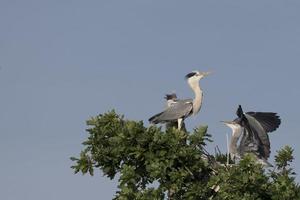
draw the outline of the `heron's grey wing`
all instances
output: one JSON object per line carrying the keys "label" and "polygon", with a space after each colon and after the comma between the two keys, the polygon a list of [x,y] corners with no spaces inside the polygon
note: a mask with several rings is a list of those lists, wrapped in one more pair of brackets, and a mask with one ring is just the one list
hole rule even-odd
{"label": "heron's grey wing", "polygon": [[250,133],[249,135],[249,129],[246,129],[245,127],[238,151],[240,155],[241,156],[242,156],[246,153],[253,153],[255,156],[257,160],[257,162],[265,166],[272,167],[272,165],[267,161],[267,157],[265,157],[263,151],[262,153],[261,144],[260,146],[258,141],[252,138]]}
{"label": "heron's grey wing", "polygon": [[149,122],[152,123],[156,124],[160,122],[156,119],[164,112],[160,112],[162,113],[159,113],[153,116],[148,119]]}
{"label": "heron's grey wing", "polygon": [[148,120],[152,123],[162,123],[172,121],[174,121],[180,118],[185,118],[190,115],[193,108],[193,104],[192,100],[188,99],[189,100],[178,100],[173,103],[164,111],[155,115]]}
{"label": "heron's grey wing", "polygon": [[250,129],[244,128],[241,140],[237,149],[240,156],[242,156],[246,153],[253,153],[257,154],[258,152],[259,146],[258,148],[258,143],[256,139],[254,139],[253,134]]}
{"label": "heron's grey wing", "polygon": [[248,112],[245,114],[247,114],[255,118],[261,125],[267,133],[275,131],[279,126],[281,124],[281,120],[277,113],[269,112]]}
{"label": "heron's grey wing", "polygon": [[270,141],[268,135],[263,127],[259,122],[259,121],[255,119],[255,118],[248,114],[244,114],[248,122],[248,126],[250,126],[246,129],[250,129],[248,131],[252,133],[254,137],[253,137],[254,139],[253,140],[257,143],[258,147],[259,154],[266,159],[269,158],[270,154]]}

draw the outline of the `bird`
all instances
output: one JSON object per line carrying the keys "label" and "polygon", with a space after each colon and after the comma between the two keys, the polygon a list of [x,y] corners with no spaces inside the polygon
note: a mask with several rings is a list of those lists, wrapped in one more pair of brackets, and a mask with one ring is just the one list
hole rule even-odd
{"label": "bird", "polygon": [[178,125],[177,127],[179,131],[182,127],[182,122],[188,117],[196,114],[200,111],[202,104],[203,96],[203,92],[200,87],[199,81],[206,76],[212,72],[204,72],[194,71],[192,72],[187,74],[185,77],[189,86],[193,90],[195,97],[194,99],[185,99],[183,100],[177,99],[172,102],[169,107],[168,107],[163,111],[149,118],[149,122],[153,124],[172,122],[177,121]]}
{"label": "bird", "polygon": [[[166,99],[166,108],[170,107],[171,106],[178,101],[176,93],[172,92],[174,93],[166,94],[164,98]],[[177,121],[173,121],[171,122],[167,122],[166,124],[166,128],[178,127],[178,125]],[[185,133],[186,131],[186,129],[184,121],[183,121],[181,127],[181,131],[182,129]]]}
{"label": "bird", "polygon": [[[236,112],[238,117],[232,121],[221,121],[226,125],[232,130],[232,135],[229,147],[229,152],[232,159],[240,158],[247,153],[252,153],[256,156],[258,161],[262,164],[268,166],[272,166],[267,160],[270,155],[270,141],[268,135],[268,133],[276,130],[281,124],[281,120],[277,113],[271,112],[250,112],[244,113],[240,104]],[[237,144],[240,139],[239,145]]]}
{"label": "bird", "polygon": [[176,93],[172,93],[170,94],[166,94],[164,98],[165,98],[167,102],[166,101],[166,106],[167,108],[171,106],[172,106],[173,103],[176,103],[177,99],[178,101]]}

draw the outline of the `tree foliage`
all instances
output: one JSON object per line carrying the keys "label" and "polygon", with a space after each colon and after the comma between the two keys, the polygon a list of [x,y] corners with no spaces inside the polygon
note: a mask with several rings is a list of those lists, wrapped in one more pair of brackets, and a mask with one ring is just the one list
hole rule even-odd
{"label": "tree foliage", "polygon": [[112,111],[92,118],[87,121],[89,137],[83,142],[84,148],[80,154],[79,158],[70,158],[75,162],[72,167],[75,173],[81,172],[93,175],[95,169],[100,169],[105,176],[113,180],[118,173],[119,180],[118,191],[113,199],[120,200],[130,200],[137,199],[141,200],[180,199],[194,200],[221,199],[236,200],[281,199],[285,200],[300,199],[300,186],[295,182],[294,173],[290,167],[293,158],[292,154],[293,150],[288,146],[279,151],[275,159],[276,166],[273,170],[266,171],[261,165],[257,164],[251,155],[247,155],[237,165],[227,165],[223,162],[222,155],[218,158],[207,154],[204,148],[207,142],[212,142],[211,137],[207,132],[207,125],[195,129],[189,133],[170,128],[164,131],[154,126],[145,127],[142,121],[135,121],[125,120],[123,116],[119,115]]}

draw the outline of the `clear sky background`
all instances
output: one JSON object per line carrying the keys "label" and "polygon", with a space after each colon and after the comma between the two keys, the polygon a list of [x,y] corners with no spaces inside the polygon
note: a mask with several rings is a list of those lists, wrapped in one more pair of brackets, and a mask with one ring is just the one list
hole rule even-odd
{"label": "clear sky background", "polygon": [[[127,118],[135,120],[143,120],[148,127],[147,119],[152,115],[162,110],[165,104],[163,97],[168,92],[176,91],[180,98],[190,98],[194,96],[183,77],[192,70],[211,71],[216,73],[200,81],[204,92],[204,103],[199,115],[187,119],[186,123],[189,130],[201,124],[209,126],[209,131],[213,136],[214,142],[208,146],[212,150],[216,144],[225,152],[226,134],[231,131],[218,121],[234,119],[238,104],[242,104],[245,111],[271,111],[278,112],[282,119],[282,124],[276,132],[270,134],[272,154],[269,162],[273,163],[275,152],[285,145],[291,145],[294,149],[296,172],[300,174],[299,124],[300,80],[300,1],[292,0],[283,0],[221,1],[209,0],[177,1],[173,0],[157,1],[147,0],[110,1],[80,1],[0,0],[0,7],[0,189],[0,199],[13,200],[102,199],[112,199],[116,189],[117,181],[111,181],[98,172],[94,177],[74,175],[71,166],[70,156],[77,156],[82,148],[81,142],[87,137],[85,121],[90,117],[114,109]],[[297,174],[298,183],[300,178]]]}

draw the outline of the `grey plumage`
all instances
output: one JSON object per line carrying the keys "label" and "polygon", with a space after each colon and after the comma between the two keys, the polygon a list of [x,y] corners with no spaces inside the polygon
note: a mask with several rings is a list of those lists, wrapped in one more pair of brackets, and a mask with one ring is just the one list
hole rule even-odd
{"label": "grey plumage", "polygon": [[189,116],[192,112],[192,108],[193,103],[192,99],[188,99],[186,100],[178,100],[176,101],[172,104],[167,109],[162,112],[155,115],[149,119],[150,122],[155,124],[159,123],[163,123],[171,121],[175,121],[180,118],[185,118]]}

